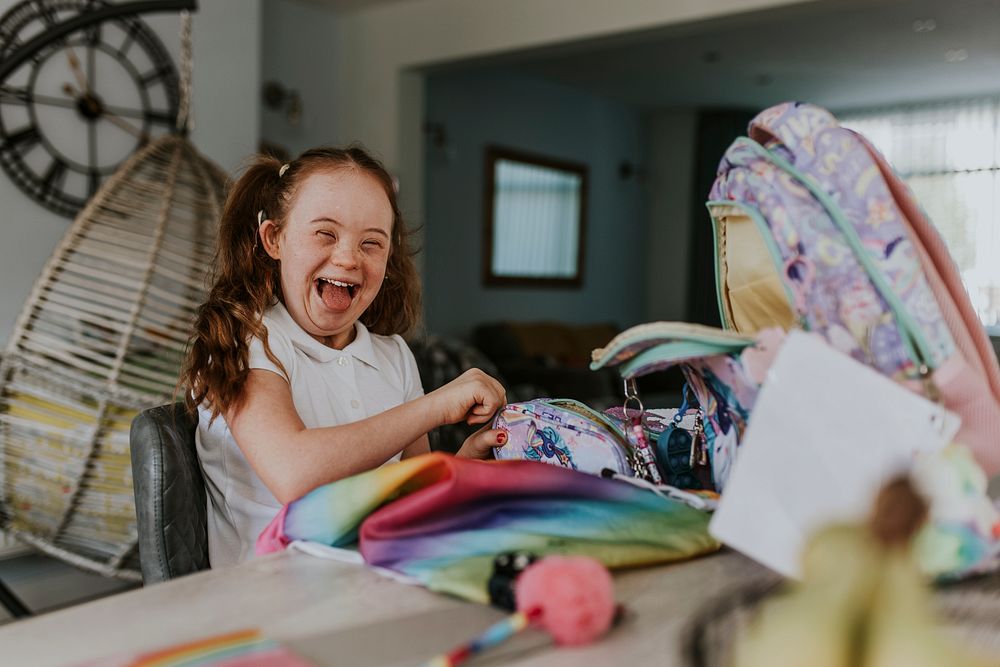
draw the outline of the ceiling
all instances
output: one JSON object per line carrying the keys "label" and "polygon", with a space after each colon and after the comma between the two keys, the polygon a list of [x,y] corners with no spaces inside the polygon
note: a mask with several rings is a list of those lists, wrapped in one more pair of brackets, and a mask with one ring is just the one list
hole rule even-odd
{"label": "ceiling", "polygon": [[[642,109],[669,107],[761,107],[787,99],[807,100],[838,110],[894,103],[1000,93],[1000,0],[822,0],[810,3],[583,44],[574,44],[532,53],[511,54],[479,65],[500,66],[579,87]],[[928,24],[914,24],[931,18],[935,27],[927,32]]]}

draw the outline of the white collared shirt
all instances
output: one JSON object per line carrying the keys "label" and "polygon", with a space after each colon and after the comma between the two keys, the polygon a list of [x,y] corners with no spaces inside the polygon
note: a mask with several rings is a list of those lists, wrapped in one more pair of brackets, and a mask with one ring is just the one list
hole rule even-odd
{"label": "white collared shirt", "polygon": [[[250,342],[248,367],[272,371],[288,381],[294,405],[304,425],[309,428],[343,425],[381,413],[423,394],[415,359],[401,337],[372,334],[360,322],[356,323],[356,338],[342,350],[330,348],[317,341],[296,324],[282,304],[278,303],[265,313],[263,322],[267,329],[269,348],[285,369],[285,373],[266,356],[262,342],[256,338]],[[208,535],[210,564],[215,567],[238,563],[253,557],[256,538],[282,507],[249,465],[221,415],[209,424],[210,410],[201,406],[196,442],[208,493]],[[398,454],[389,461],[400,459]]]}

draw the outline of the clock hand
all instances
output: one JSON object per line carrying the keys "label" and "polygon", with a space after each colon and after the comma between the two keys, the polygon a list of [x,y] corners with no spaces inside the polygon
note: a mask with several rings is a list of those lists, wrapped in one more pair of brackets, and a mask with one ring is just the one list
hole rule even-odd
{"label": "clock hand", "polygon": [[87,94],[90,92],[87,80],[81,66],[80,62],[71,46],[67,45],[66,48],[67,57],[71,69],[83,94]]}
{"label": "clock hand", "polygon": [[123,119],[119,116],[105,109],[102,114],[106,119],[139,139],[144,143],[149,140],[149,136],[138,128]]}
{"label": "clock hand", "polygon": [[136,127],[105,107],[91,95],[79,93],[70,83],[64,83],[62,89],[65,94],[74,97],[74,99],[81,100],[90,105],[95,111],[95,117],[99,118],[103,117],[120,128],[138,138],[141,142],[145,143],[149,140],[149,136]]}
{"label": "clock hand", "polygon": [[48,96],[36,94],[30,94],[25,90],[0,87],[0,102],[11,104],[36,105],[47,105],[68,108],[76,108],[76,104],[74,101]]}

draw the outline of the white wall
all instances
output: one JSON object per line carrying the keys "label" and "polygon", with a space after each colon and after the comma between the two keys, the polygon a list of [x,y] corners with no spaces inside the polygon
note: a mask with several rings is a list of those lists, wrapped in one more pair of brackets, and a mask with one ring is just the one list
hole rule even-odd
{"label": "white wall", "polygon": [[290,124],[284,112],[263,107],[261,133],[262,138],[287,148],[292,156],[319,145],[344,143],[337,135],[334,114],[338,89],[337,80],[336,15],[316,3],[303,0],[266,0],[263,5],[262,82],[273,81],[298,92],[302,101],[302,118],[297,126]]}
{"label": "white wall", "polygon": [[340,71],[336,83],[336,132],[340,141],[360,140],[378,152],[400,176],[402,205],[413,218],[423,209],[421,110],[424,105],[417,67],[609,36],[736,13],[817,0],[589,0],[409,0],[378,6],[342,17],[337,26]]}
{"label": "white wall", "polygon": [[[191,138],[204,154],[231,171],[249,154],[255,151],[260,131],[259,119],[261,0],[202,0],[194,17],[194,131]],[[0,268],[0,339],[7,340],[31,288],[71,221],[51,213],[23,194],[5,174],[0,173]],[[175,15],[147,15],[144,19],[157,33],[177,63],[179,51],[179,18]],[[0,0],[0,13],[6,12],[16,0]]]}
{"label": "white wall", "polygon": [[645,119],[646,153],[645,161],[646,167],[645,183],[647,196],[646,285],[645,319],[649,321],[682,321],[687,319],[687,299],[689,276],[689,254],[686,250],[690,247],[697,123],[697,113],[692,110],[668,110],[648,114]]}

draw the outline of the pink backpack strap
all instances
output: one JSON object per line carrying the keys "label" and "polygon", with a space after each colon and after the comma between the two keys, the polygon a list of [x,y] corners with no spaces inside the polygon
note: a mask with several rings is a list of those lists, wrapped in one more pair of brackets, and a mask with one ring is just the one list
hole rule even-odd
{"label": "pink backpack strap", "polygon": [[777,144],[785,146],[792,156],[793,161],[800,167],[814,158],[813,137],[824,129],[838,127],[838,122],[830,112],[814,105],[798,102],[787,102],[766,109],[756,116],[749,124],[748,134],[751,139],[767,148]]}

